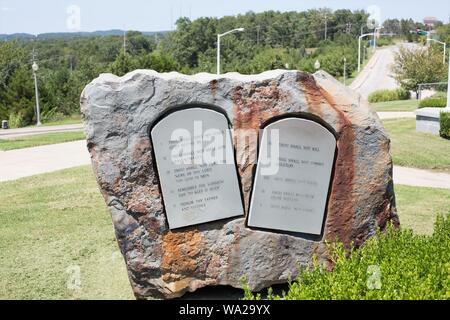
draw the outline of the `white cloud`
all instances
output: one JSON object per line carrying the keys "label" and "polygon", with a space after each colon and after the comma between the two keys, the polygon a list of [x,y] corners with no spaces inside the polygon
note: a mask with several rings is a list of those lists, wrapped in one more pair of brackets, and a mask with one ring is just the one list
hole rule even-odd
{"label": "white cloud", "polygon": [[0,11],[4,12],[8,12],[15,11],[15,8],[7,7],[2,7],[1,6]]}

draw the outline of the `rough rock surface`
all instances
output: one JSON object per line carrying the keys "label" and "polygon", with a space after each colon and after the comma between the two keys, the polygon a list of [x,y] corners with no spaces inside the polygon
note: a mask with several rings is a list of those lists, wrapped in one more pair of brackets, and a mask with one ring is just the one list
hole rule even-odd
{"label": "rough rock surface", "polygon": [[[349,246],[352,242],[359,246],[390,221],[398,224],[392,178],[392,164],[389,152],[390,142],[378,117],[365,100],[324,72],[313,75],[296,71],[273,71],[253,76],[244,76],[234,73],[221,76],[206,74],[186,76],[175,73],[161,74],[146,70],[138,70],[120,78],[109,74],[102,75],[86,87],[81,98],[81,109],[85,120],[88,145],[94,170],[102,193],[110,210],[120,248],[125,259],[131,284],[137,298],[174,298],[208,285],[229,285],[240,288],[245,275],[249,285],[253,291],[284,282],[291,276],[295,276],[299,265],[310,264],[313,253],[327,262],[324,242],[339,239]],[[234,127],[258,129],[262,123],[274,116],[289,112],[307,112],[318,116],[330,124],[338,134],[338,152],[325,226],[323,239],[318,241],[290,235],[251,230],[245,227],[244,218],[221,221],[173,232],[168,229],[156,174],[152,162],[151,144],[148,134],[149,126],[162,111],[174,105],[202,102],[218,106],[225,110]],[[242,164],[239,168],[247,213],[252,179],[253,164]]]}

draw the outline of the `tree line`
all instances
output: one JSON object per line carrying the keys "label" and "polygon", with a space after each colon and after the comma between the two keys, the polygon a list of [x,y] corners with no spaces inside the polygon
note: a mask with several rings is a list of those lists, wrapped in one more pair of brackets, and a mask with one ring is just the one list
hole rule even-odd
{"label": "tree line", "polygon": [[[39,65],[38,82],[43,120],[49,120],[79,112],[79,96],[84,87],[101,73],[110,72],[120,76],[135,69],[153,69],[160,72],[176,71],[188,74],[200,72],[215,72],[217,34],[239,27],[245,28],[244,32],[233,34],[222,39],[222,72],[234,71],[246,74],[257,73],[267,70],[280,68],[297,69],[314,73],[314,62],[319,59],[322,69],[340,78],[344,71],[344,56],[347,62],[347,73],[351,74],[357,67],[357,37],[363,32],[373,32],[367,26],[368,14],[364,11],[313,9],[302,12],[285,12],[269,11],[261,13],[250,12],[245,14],[220,18],[203,17],[192,21],[187,18],[180,18],[176,23],[176,28],[173,32],[147,35],[134,31],[127,32],[126,41],[120,36],[101,36],[89,38],[72,38],[4,41],[0,42],[0,119],[10,119],[13,126],[25,126],[35,121],[35,105],[34,86],[31,68],[33,57]],[[418,25],[411,21],[404,21],[400,33]],[[395,28],[393,22],[389,28]]]}

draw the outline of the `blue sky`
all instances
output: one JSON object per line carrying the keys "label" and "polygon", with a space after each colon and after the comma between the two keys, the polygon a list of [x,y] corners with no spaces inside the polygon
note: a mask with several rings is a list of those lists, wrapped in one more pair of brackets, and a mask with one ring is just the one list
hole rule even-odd
{"label": "blue sky", "polygon": [[[110,0],[0,0],[0,33],[8,33],[25,32],[34,34],[46,32],[93,31],[97,30],[120,29],[147,31],[169,30],[173,28],[173,24],[179,16],[187,16],[193,19],[202,16],[217,16],[232,15],[249,11],[259,12],[269,10],[289,11],[293,10],[300,11],[311,8],[326,7],[334,9],[344,8],[355,9],[365,9],[373,5],[380,7],[381,20],[392,17],[406,18],[411,17],[416,20],[422,20],[424,16],[435,16],[442,20],[448,22],[450,17],[450,0],[421,1],[413,0],[324,0],[223,0],[128,0],[124,1]],[[80,19],[72,14],[66,12],[71,5],[76,5],[80,10]],[[81,23],[73,24],[73,20]]]}

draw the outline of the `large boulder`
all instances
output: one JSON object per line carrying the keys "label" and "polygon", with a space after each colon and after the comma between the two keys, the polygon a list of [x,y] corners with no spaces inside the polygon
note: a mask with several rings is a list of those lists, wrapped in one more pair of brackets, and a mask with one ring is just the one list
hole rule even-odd
{"label": "large boulder", "polygon": [[[378,117],[365,100],[324,72],[319,72],[313,75],[297,71],[272,71],[250,77],[233,73],[220,76],[205,74],[187,76],[176,73],[161,74],[146,70],[138,70],[121,77],[103,74],[86,87],[81,96],[81,108],[85,122],[88,147],[99,186],[111,214],[118,242],[126,263],[131,284],[137,298],[174,298],[204,286],[226,285],[241,288],[244,275],[251,290],[259,290],[272,285],[286,282],[297,274],[299,265],[310,265],[313,254],[326,263],[325,241],[341,240],[346,246],[361,245],[389,222],[398,223],[392,177],[392,161],[389,153],[390,141]],[[172,231],[168,229],[157,176],[152,157],[152,146],[149,136],[149,126],[166,108],[196,102],[218,106],[225,110],[235,129],[259,129],[262,123],[274,116],[294,112],[306,112],[320,117],[336,131],[338,150],[323,236],[320,240],[246,228],[244,218],[230,219]],[[246,213],[248,209],[254,164],[238,164]]]}

